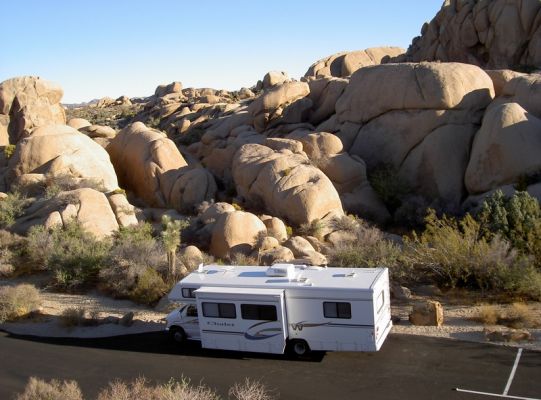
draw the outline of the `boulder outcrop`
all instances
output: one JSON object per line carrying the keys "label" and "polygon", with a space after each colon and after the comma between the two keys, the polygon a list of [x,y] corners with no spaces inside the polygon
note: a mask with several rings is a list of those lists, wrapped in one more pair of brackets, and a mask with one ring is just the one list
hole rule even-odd
{"label": "boulder outcrop", "polygon": [[432,21],[422,27],[421,36],[414,38],[403,60],[416,62],[423,61],[461,62],[473,64],[492,69],[541,66],[541,2],[537,0],[494,0],[490,1],[478,0],[461,1],[457,0],[447,0]]}
{"label": "boulder outcrop", "polygon": [[262,206],[270,213],[298,225],[322,218],[330,212],[343,213],[339,196],[331,181],[317,168],[311,165],[309,160],[304,156],[286,151],[276,152],[269,148],[258,144],[248,144],[241,147],[234,156],[232,173],[238,194],[252,204]]}
{"label": "boulder outcrop", "polygon": [[363,50],[337,53],[317,61],[309,67],[308,71],[303,75],[306,77],[326,77],[330,76],[335,77],[348,77],[360,68],[367,66],[376,65],[389,60],[390,58],[398,56],[404,53],[404,49],[397,47],[376,47]]}
{"label": "boulder outcrop", "polygon": [[192,208],[203,201],[212,199],[216,191],[216,184],[212,175],[205,170],[200,168],[189,169],[186,162],[173,142],[162,132],[147,127],[139,121],[125,128],[112,140],[107,148],[116,171],[121,185],[131,190],[151,207],[171,207],[181,210]]}
{"label": "boulder outcrop", "polygon": [[470,159],[465,176],[465,184],[470,194],[479,194],[506,184],[517,182],[519,178],[531,173],[538,173],[541,169],[541,159],[538,154],[541,149],[541,119],[529,113],[517,103],[505,103],[491,106],[484,117],[483,124],[474,139]]}
{"label": "boulder outcrop", "polygon": [[266,235],[266,228],[262,221],[255,215],[244,211],[235,211],[226,213],[220,215],[213,227],[212,235],[210,245],[210,251],[214,256],[223,258],[231,256],[237,253],[250,254],[256,245],[260,235]]}
{"label": "boulder outcrop", "polygon": [[66,176],[79,180],[93,181],[96,187],[102,187],[104,191],[111,191],[118,188],[118,184],[116,174],[107,152],[90,138],[71,127],[64,125],[49,125],[35,129],[31,135],[19,141],[14,153],[9,161],[7,179],[9,184],[27,174],[41,174],[45,177]]}
{"label": "boulder outcrop", "polygon": [[430,198],[440,198],[455,207],[465,193],[462,182],[469,157],[470,142],[481,122],[484,111],[494,97],[493,80],[477,66],[455,63],[403,64],[388,64],[364,68],[355,73],[336,105],[337,117],[344,127],[354,132],[353,126],[357,126],[353,144],[349,152],[360,157],[366,164],[369,170],[388,165],[397,170],[413,191],[417,191]]}
{"label": "boulder outcrop", "polygon": [[25,76],[10,79],[0,83],[0,116],[3,116],[0,123],[3,127],[0,131],[7,130],[9,136],[0,135],[0,140],[4,145],[10,143],[15,144],[22,138],[29,135],[35,128],[52,124],[66,124],[66,118],[64,110],[60,103],[63,93],[61,87],[56,84],[37,77]]}

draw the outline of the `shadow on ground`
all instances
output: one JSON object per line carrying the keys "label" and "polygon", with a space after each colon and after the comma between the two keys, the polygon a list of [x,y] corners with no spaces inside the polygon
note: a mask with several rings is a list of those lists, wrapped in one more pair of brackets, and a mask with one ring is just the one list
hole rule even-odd
{"label": "shadow on ground", "polygon": [[[14,339],[65,346],[105,349],[121,351],[137,352],[159,354],[174,354],[188,356],[212,358],[247,359],[268,359],[291,360],[299,360],[299,358],[288,354],[281,355],[277,354],[258,353],[208,349],[202,348],[200,342],[196,341],[188,341],[182,344],[174,343],[166,332],[148,332],[150,333],[134,334],[102,338],[74,338],[42,337],[27,335],[19,335],[8,333],[8,337]],[[307,356],[300,359],[304,361],[315,362],[321,362],[325,356],[325,352],[314,352]]]}

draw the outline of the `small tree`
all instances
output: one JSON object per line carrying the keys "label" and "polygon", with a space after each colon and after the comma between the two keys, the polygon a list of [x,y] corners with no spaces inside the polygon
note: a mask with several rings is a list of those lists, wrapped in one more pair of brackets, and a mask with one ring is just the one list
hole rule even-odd
{"label": "small tree", "polygon": [[167,258],[169,274],[173,278],[176,274],[176,252],[181,242],[181,231],[186,228],[189,224],[186,220],[172,220],[170,216],[164,215],[162,218],[162,225],[163,229],[162,234],[162,238],[167,254]]}

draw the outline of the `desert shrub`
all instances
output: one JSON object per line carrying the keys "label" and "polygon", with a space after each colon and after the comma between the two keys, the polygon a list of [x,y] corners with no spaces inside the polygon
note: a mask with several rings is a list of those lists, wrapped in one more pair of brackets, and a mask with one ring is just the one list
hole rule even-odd
{"label": "desert shrub", "polygon": [[122,228],[114,235],[111,249],[105,265],[100,271],[99,275],[101,288],[116,297],[121,298],[128,298],[138,301],[147,302],[142,298],[154,298],[144,288],[152,278],[157,281],[160,293],[164,280],[158,281],[148,269],[161,271],[165,274],[167,270],[167,262],[164,247],[152,235],[152,226],[146,223],[131,227]]}
{"label": "desert shrub", "polygon": [[322,234],[326,226],[324,222],[319,219],[315,219],[308,223],[301,224],[296,233],[301,236],[313,236],[321,240],[322,238]]}
{"label": "desert shrub", "polygon": [[175,142],[180,145],[188,146],[192,144],[200,141],[206,131],[205,129],[195,126],[190,128],[188,131],[181,135],[175,138]]}
{"label": "desert shrub", "polygon": [[341,231],[353,233],[357,232],[362,222],[360,222],[359,218],[353,215],[346,215],[334,218],[330,221],[329,226],[333,231]]}
{"label": "desert shrub", "polygon": [[286,231],[287,237],[291,237],[293,234],[293,228],[291,226],[287,225],[286,226]]}
{"label": "desert shrub", "polygon": [[384,202],[391,212],[394,212],[402,203],[403,198],[410,192],[410,189],[403,179],[400,178],[397,169],[391,165],[385,164],[370,170],[368,174],[368,179],[372,187],[376,192],[381,200]]}
{"label": "desert shrub", "polygon": [[22,317],[39,308],[41,304],[41,297],[39,291],[33,285],[27,284],[22,284],[12,287],[0,287],[0,322],[16,319]]}
{"label": "desert shrub", "polygon": [[72,327],[85,325],[86,317],[86,310],[81,307],[70,307],[63,310],[61,314],[60,319],[61,324],[65,327]]}
{"label": "desert shrub", "polygon": [[538,200],[530,195],[526,192],[516,192],[512,197],[507,197],[499,190],[484,201],[481,211],[477,217],[481,224],[484,233],[489,239],[497,235],[501,236],[510,242],[512,246],[523,254],[530,254],[534,256],[536,260],[536,264],[541,265],[541,210]]}
{"label": "desert shrub", "polygon": [[116,381],[109,384],[109,387],[101,391],[98,396],[98,400],[123,400],[142,399],[165,400],[175,399],[180,400],[218,400],[219,396],[209,388],[201,385],[197,386],[192,386],[187,378],[179,381],[171,380],[165,384],[152,385],[144,378],[139,378],[131,382],[127,383],[120,381]]}
{"label": "desert shrub", "polygon": [[507,326],[515,329],[530,328],[539,328],[541,325],[541,318],[537,315],[535,315],[525,303],[513,303],[510,307],[506,308],[494,305],[484,305],[479,308],[479,312],[473,319],[488,325],[493,325],[498,324]]}
{"label": "desert shrub", "polygon": [[88,178],[76,178],[69,174],[60,174],[53,176],[48,176],[45,181],[45,198],[49,199],[55,197],[61,192],[73,190],[81,188],[88,188],[103,192],[105,191],[104,184],[96,179]]}
{"label": "desert shrub", "polygon": [[517,302],[512,304],[511,308],[507,312],[506,316],[503,318],[507,325],[511,327],[516,329],[529,328],[537,328],[541,327],[541,317],[533,313],[530,309],[527,304]]}
{"label": "desert shrub", "polygon": [[401,250],[399,246],[392,242],[384,238],[383,233],[378,229],[367,224],[361,220],[357,220],[357,228],[353,231],[354,235],[351,241],[343,243],[332,250],[329,256],[329,265],[336,267],[347,267],[352,268],[359,267],[363,268],[370,267],[389,267],[393,279],[402,279],[404,272],[400,262]]}
{"label": "desert shrub", "polygon": [[34,377],[31,377],[25,388],[23,393],[17,395],[16,400],[83,400],[83,396],[79,386],[75,381],[62,381],[52,380],[48,382]]}
{"label": "desert shrub", "polygon": [[21,237],[4,230],[0,230],[0,277],[7,277],[13,275],[17,268],[17,272],[21,271],[21,269],[23,258],[25,240]]}
{"label": "desert shrub", "polygon": [[151,267],[147,267],[140,276],[139,275],[136,283],[129,296],[130,299],[136,302],[146,304],[154,304],[170,289],[170,285],[167,285],[162,277]]}
{"label": "desert shrub", "polygon": [[240,252],[237,252],[231,256],[230,261],[231,265],[246,266],[255,266],[259,265],[257,258],[253,257],[254,256],[244,254]]}
{"label": "desert shrub", "polygon": [[496,306],[492,305],[484,305],[479,307],[479,310],[477,314],[473,319],[477,321],[481,322],[486,325],[494,325],[498,322],[499,316],[498,310],[497,310]]}
{"label": "desert shrub", "polygon": [[6,159],[10,159],[13,155],[15,151],[17,145],[11,144],[4,146],[3,152]]}
{"label": "desert shrub", "polygon": [[41,262],[46,269],[53,272],[55,284],[61,289],[75,289],[96,282],[100,270],[104,265],[109,253],[110,245],[107,241],[100,241],[92,234],[86,231],[74,221],[62,227],[58,227],[48,231],[41,226],[32,228],[28,236],[27,250],[30,258],[37,262]]}
{"label": "desert shrub", "polygon": [[231,387],[228,393],[229,397],[236,400],[272,400],[274,397],[266,387],[262,383],[246,378],[243,383],[235,383],[233,387]]}
{"label": "desert shrub", "polygon": [[29,204],[31,200],[25,197],[18,191],[14,191],[6,195],[8,196],[0,201],[0,228],[5,228],[13,225],[16,219],[24,214],[24,210]]}
{"label": "desert shrub", "polygon": [[411,238],[405,238],[405,253],[403,259],[417,276],[421,276],[435,280],[438,284],[448,287],[465,286],[484,290],[507,291],[514,295],[522,295],[537,298],[541,295],[541,276],[535,270],[527,258],[520,256],[511,246],[508,242],[498,236],[487,239],[483,234],[481,226],[472,216],[468,215],[461,219],[445,216],[439,219],[434,211],[430,210],[426,220],[426,229],[419,235],[413,233]]}

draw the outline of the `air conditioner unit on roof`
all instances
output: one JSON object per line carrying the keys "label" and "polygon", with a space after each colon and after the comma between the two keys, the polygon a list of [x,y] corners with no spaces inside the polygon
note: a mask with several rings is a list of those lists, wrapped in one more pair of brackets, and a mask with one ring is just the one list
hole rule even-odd
{"label": "air conditioner unit on roof", "polygon": [[295,277],[295,266],[292,264],[275,264],[267,268],[266,273],[267,276],[276,277],[286,277],[289,279],[294,279]]}

